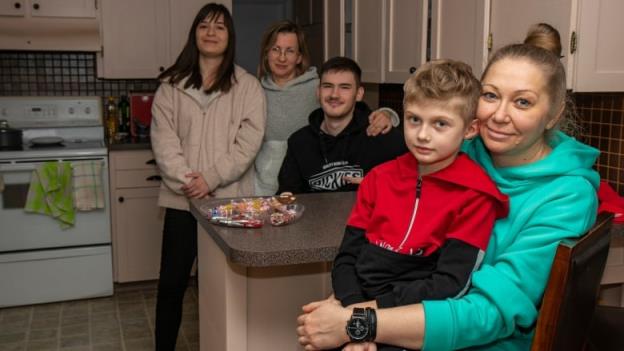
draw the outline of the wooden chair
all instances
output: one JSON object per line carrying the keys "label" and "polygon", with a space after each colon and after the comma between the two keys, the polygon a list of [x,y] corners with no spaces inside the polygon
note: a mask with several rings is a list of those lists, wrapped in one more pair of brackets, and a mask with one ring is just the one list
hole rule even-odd
{"label": "wooden chair", "polygon": [[584,236],[574,240],[565,240],[559,244],[544,295],[537,322],[536,330],[531,351],[568,351],[583,350],[589,333],[590,326],[595,308],[601,279],[609,249],[612,214],[603,213],[599,215],[595,224]]}

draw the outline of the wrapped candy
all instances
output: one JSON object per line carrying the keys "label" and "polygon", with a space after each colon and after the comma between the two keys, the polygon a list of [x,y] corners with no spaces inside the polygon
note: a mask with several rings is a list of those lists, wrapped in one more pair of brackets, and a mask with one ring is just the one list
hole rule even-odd
{"label": "wrapped candy", "polygon": [[302,216],[304,206],[294,203],[295,197],[288,194],[284,196],[272,197],[262,197],[237,199],[215,207],[200,207],[201,212],[209,219],[211,223],[233,227],[252,228],[260,228],[267,221],[275,226],[282,226],[293,222]]}

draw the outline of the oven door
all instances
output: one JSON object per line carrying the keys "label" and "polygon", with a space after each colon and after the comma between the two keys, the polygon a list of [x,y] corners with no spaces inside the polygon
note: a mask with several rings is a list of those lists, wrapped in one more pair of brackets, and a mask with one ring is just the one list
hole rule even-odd
{"label": "oven door", "polygon": [[77,158],[65,159],[61,161],[96,160],[102,160],[104,165],[102,173],[102,180],[105,196],[105,208],[88,212],[77,211],[75,226],[63,230],[57,221],[51,217],[42,214],[28,213],[24,211],[31,175],[38,165],[49,160],[44,159],[38,160],[0,162],[0,176],[4,184],[3,190],[0,194],[0,252],[9,252],[49,248],[64,248],[103,244],[110,244],[110,228],[108,176],[108,166],[106,157],[92,157],[88,158]]}

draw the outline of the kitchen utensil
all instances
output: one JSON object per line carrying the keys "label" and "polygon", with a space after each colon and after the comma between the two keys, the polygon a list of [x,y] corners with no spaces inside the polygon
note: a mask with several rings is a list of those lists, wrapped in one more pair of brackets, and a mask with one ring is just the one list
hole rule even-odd
{"label": "kitchen utensil", "polygon": [[10,128],[6,120],[0,120],[0,149],[5,150],[18,150],[22,148],[22,131],[18,129]]}

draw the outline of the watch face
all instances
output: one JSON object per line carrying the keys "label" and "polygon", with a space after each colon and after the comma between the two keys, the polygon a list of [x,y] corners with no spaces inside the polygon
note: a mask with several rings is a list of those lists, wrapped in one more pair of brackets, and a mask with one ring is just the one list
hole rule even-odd
{"label": "watch face", "polygon": [[349,322],[347,326],[347,333],[349,337],[350,337],[352,341],[364,340],[368,335],[369,328],[365,318],[353,317]]}

